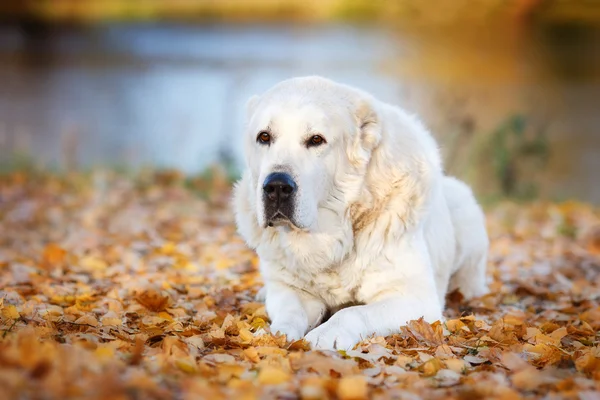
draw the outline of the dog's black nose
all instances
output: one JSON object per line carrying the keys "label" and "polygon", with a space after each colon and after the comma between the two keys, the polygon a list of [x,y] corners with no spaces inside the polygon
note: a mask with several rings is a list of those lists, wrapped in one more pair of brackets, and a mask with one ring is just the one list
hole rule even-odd
{"label": "dog's black nose", "polygon": [[267,198],[271,201],[283,202],[289,199],[296,190],[297,186],[291,176],[285,173],[276,172],[278,173],[272,173],[267,176],[263,184],[263,191]]}

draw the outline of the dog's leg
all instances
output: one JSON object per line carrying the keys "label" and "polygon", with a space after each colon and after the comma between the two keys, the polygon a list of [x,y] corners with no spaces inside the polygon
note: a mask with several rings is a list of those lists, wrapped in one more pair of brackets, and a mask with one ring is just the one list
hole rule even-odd
{"label": "dog's leg", "polygon": [[489,244],[488,236],[486,231],[485,216],[481,208],[478,204],[470,188],[462,182],[454,178],[444,177],[444,191],[454,227],[457,244],[457,266],[455,274],[451,278],[449,287],[450,291],[458,288],[466,299],[482,296],[488,292],[486,281],[486,269]]}
{"label": "dog's leg", "polygon": [[466,300],[485,295],[489,292],[486,281],[486,277],[487,255],[483,252],[480,254],[476,254],[466,260],[459,270],[452,276],[450,286],[452,290],[458,288]]}
{"label": "dog's leg", "polygon": [[439,302],[436,296],[432,296],[430,300],[426,302],[421,300],[402,297],[393,297],[370,304],[346,308],[333,315],[327,322],[308,333],[305,339],[312,345],[313,349],[350,349],[360,341],[370,336],[386,336],[399,331],[400,326],[406,325],[409,321],[418,319],[422,317],[429,322],[433,322],[442,318]]}
{"label": "dog's leg", "polygon": [[358,300],[367,305],[351,307],[341,310],[332,316],[328,321],[307,334],[306,339],[316,349],[350,349],[358,342],[372,335],[385,336],[399,331],[400,326],[406,325],[410,321],[423,317],[427,322],[433,322],[442,318],[442,309],[437,294],[436,285],[427,250],[422,238],[417,235],[399,243],[393,258],[385,254],[372,262],[362,280],[357,296]]}
{"label": "dog's leg", "polygon": [[300,292],[284,284],[277,282],[267,282],[266,287],[266,309],[271,321],[271,333],[284,333],[289,341],[297,340],[301,338],[311,329],[312,329],[320,323],[326,312],[326,306],[319,300],[303,292]]}

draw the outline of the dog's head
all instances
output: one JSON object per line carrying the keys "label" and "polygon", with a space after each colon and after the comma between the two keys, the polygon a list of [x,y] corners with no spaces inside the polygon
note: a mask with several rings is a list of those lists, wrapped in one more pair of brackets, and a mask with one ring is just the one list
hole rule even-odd
{"label": "dog's head", "polygon": [[308,77],[287,80],[277,85],[263,95],[251,98],[247,106],[248,115],[245,136],[245,155],[251,181],[258,225],[263,227],[284,226],[303,231],[311,231],[318,227],[320,213],[328,209],[342,210],[358,194],[372,151],[380,141],[380,128],[372,100],[366,94],[322,78]]}

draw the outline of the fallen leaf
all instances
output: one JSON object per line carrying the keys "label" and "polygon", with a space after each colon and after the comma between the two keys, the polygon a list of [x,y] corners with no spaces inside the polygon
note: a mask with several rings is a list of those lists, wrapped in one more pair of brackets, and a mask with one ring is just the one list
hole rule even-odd
{"label": "fallen leaf", "polygon": [[363,376],[350,376],[341,378],[338,384],[337,395],[340,400],[357,400],[364,399],[368,398],[368,386],[366,381]]}
{"label": "fallen leaf", "polygon": [[47,245],[44,249],[42,258],[44,262],[51,266],[56,266],[64,262],[67,254],[67,251],[58,245],[54,243]]}
{"label": "fallen leaf", "polygon": [[266,385],[276,385],[284,383],[290,381],[290,375],[284,371],[274,368],[270,367],[266,367],[261,369],[258,375],[258,383]]}
{"label": "fallen leaf", "polygon": [[429,346],[437,346],[442,345],[444,341],[443,336],[443,331],[441,326],[439,323],[432,325],[428,323],[422,318],[418,320],[410,321],[407,327],[413,336],[418,340],[423,342]]}
{"label": "fallen leaf", "polygon": [[1,310],[2,316],[5,318],[15,320],[20,318],[20,315],[15,305],[6,305],[1,308]]}
{"label": "fallen leaf", "polygon": [[75,322],[75,324],[85,325],[89,325],[95,327],[99,326],[99,322],[98,321],[94,316],[88,314],[78,318]]}
{"label": "fallen leaf", "polygon": [[170,299],[168,295],[161,291],[153,289],[149,289],[140,293],[136,295],[136,301],[146,308],[151,311],[157,312],[164,311],[170,304]]}

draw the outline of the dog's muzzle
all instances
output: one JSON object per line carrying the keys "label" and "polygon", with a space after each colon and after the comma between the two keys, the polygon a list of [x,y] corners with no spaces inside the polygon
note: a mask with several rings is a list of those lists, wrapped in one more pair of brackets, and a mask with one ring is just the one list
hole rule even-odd
{"label": "dog's muzzle", "polygon": [[265,210],[266,224],[269,226],[273,226],[275,222],[282,221],[287,221],[292,222],[293,218],[294,202],[294,196],[297,189],[297,185],[289,174],[281,172],[276,172],[268,175],[263,184],[263,198]]}

